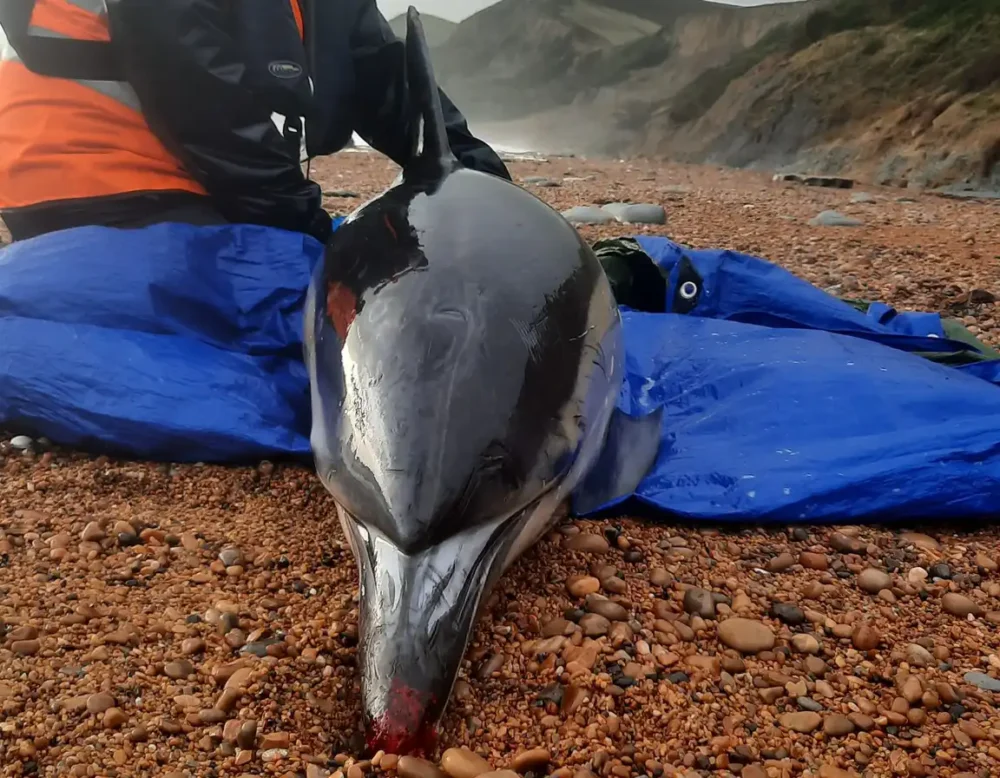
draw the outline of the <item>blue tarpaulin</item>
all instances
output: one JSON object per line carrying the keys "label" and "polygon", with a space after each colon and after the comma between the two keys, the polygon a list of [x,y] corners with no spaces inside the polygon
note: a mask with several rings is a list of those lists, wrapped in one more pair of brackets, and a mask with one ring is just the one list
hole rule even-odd
{"label": "blue tarpaulin", "polygon": [[[634,496],[662,514],[694,519],[784,522],[1000,515],[1000,369],[996,361],[950,368],[908,352],[948,351],[965,346],[947,340],[936,314],[898,314],[879,303],[862,312],[763,260],[727,251],[685,249],[664,238],[641,237],[639,243],[671,276],[671,300],[679,261],[685,255],[702,279],[697,307],[686,314],[625,311],[626,374],[618,409],[637,418],[660,408],[662,418],[660,454]],[[311,270],[323,249],[303,235],[250,226],[195,227],[170,224],[129,231],[82,227],[15,244],[0,251],[0,427],[69,445],[150,460],[235,462],[308,455],[309,396],[301,352],[301,309]]]}

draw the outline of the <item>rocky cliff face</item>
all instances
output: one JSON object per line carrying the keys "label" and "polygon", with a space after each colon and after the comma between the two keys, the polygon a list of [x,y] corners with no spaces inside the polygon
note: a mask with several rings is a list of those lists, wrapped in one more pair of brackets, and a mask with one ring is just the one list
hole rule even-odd
{"label": "rocky cliff face", "polygon": [[1000,7],[991,0],[889,0],[879,11],[849,0],[832,4],[826,12],[780,32],[778,38],[748,51],[748,58],[726,73],[726,67],[704,73],[682,94],[655,110],[655,118],[637,131],[632,149],[649,153],[665,153],[676,158],[744,166],[795,167],[821,173],[846,173],[883,183],[937,186],[965,181],[981,186],[1000,186],[1000,18]]}
{"label": "rocky cliff face", "polygon": [[519,119],[574,105],[599,113],[607,108],[651,101],[672,93],[707,68],[723,63],[734,53],[753,45],[772,28],[803,16],[812,3],[791,3],[746,9],[698,0],[504,0],[464,21],[445,45],[433,52],[443,86],[471,118],[481,123]]}
{"label": "rocky cliff face", "polygon": [[741,166],[808,168],[815,172],[848,174],[888,183],[945,184],[961,181],[1000,186],[1000,3],[995,0],[824,0],[742,8],[694,0],[653,3],[636,0],[505,0],[464,22],[435,54],[444,85],[480,132],[492,139],[545,151],[656,155]]}

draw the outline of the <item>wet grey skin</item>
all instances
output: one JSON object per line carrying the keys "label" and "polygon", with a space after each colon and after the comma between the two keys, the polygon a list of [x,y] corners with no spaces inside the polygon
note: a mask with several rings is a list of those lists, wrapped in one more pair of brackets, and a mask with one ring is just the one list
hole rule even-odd
{"label": "wet grey skin", "polygon": [[318,475],[337,503],[340,520],[359,567],[361,596],[358,659],[368,748],[400,754],[428,752],[450,695],[474,624],[492,586],[510,565],[552,527],[554,511],[577,486],[601,452],[622,381],[623,351],[620,317],[607,279],[590,248],[560,214],[520,187],[502,179],[461,167],[449,149],[418,13],[410,9],[406,44],[408,76],[414,113],[421,117],[423,144],[391,188],[350,215],[331,240],[310,286],[305,314],[305,357],[311,383],[312,445]]}

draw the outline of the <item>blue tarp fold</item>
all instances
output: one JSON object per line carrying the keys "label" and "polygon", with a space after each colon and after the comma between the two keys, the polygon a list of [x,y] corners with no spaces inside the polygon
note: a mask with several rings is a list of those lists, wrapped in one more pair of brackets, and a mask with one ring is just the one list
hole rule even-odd
{"label": "blue tarp fold", "polygon": [[[1000,515],[1000,367],[996,361],[948,368],[907,352],[969,348],[946,338],[936,314],[905,314],[876,303],[865,314],[762,259],[726,251],[685,249],[667,239],[639,237],[643,249],[672,274],[684,254],[702,278],[702,294],[693,312],[653,314],[624,310],[627,372],[618,407],[634,417],[662,408],[661,446],[656,463],[634,495],[662,514],[693,519],[781,522]],[[301,309],[312,268],[323,248],[309,237],[259,227],[159,225],[132,232],[84,227],[12,245],[0,252],[0,427],[135,458],[226,462],[308,455],[309,409],[306,373],[301,361]]]}

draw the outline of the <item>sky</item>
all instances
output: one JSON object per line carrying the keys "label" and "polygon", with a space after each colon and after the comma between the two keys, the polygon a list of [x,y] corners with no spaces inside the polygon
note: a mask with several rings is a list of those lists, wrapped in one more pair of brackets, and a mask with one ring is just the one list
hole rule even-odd
{"label": "sky", "polygon": [[[410,4],[415,5],[419,11],[431,14],[454,21],[459,21],[488,6],[494,4],[498,0],[377,0],[377,4],[385,17],[390,19],[406,11]],[[716,0],[731,5],[750,6],[767,4],[775,0]]]}

